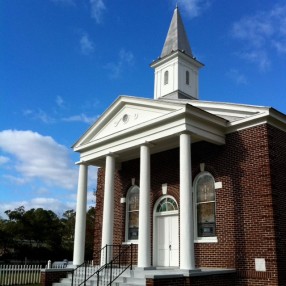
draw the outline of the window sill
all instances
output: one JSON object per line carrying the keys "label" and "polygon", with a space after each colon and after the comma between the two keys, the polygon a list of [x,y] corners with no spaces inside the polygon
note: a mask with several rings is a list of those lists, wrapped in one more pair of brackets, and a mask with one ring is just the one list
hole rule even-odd
{"label": "window sill", "polygon": [[197,238],[193,241],[196,243],[217,243],[218,241],[217,237],[200,237],[198,238]]}
{"label": "window sill", "polygon": [[122,242],[123,245],[138,244],[138,240],[133,240],[135,241],[130,241]]}

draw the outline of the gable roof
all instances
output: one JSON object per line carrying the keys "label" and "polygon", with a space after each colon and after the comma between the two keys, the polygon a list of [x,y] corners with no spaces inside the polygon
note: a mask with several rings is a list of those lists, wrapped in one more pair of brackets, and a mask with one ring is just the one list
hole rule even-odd
{"label": "gable roof", "polygon": [[192,142],[207,141],[218,145],[225,144],[225,138],[226,134],[266,123],[270,124],[282,130],[286,131],[286,116],[272,108],[267,107],[227,103],[192,100],[180,99],[182,100],[160,99],[157,100],[125,96],[120,96],[113,103],[73,146],[73,150],[80,153],[80,162],[87,162],[99,166],[104,166],[105,162],[105,156],[110,153],[118,156],[117,161],[118,163],[139,157],[140,146],[144,144],[152,145],[151,154],[174,148],[179,147],[179,135],[186,132],[192,135]]}
{"label": "gable roof", "polygon": [[120,155],[119,161],[129,160],[138,157],[141,144],[152,144],[151,153],[156,153],[179,146],[179,135],[184,132],[192,133],[192,143],[203,140],[217,144],[225,144],[225,139],[224,130],[227,123],[224,119],[218,117],[201,109],[184,102],[171,102],[134,97],[120,96],[99,118],[73,146],[74,151],[81,153],[81,162],[86,162],[100,166],[104,165],[105,156],[110,153]]}
{"label": "gable roof", "polygon": [[286,115],[278,111],[273,108],[266,106],[262,106],[242,104],[235,103],[219,102],[197,100],[185,99],[177,99],[175,100],[164,98],[159,99],[162,101],[174,102],[174,101],[192,105],[205,111],[208,113],[215,115],[228,121],[225,129],[226,133],[229,133],[251,127],[257,125],[261,124],[266,123],[270,124],[286,132]]}

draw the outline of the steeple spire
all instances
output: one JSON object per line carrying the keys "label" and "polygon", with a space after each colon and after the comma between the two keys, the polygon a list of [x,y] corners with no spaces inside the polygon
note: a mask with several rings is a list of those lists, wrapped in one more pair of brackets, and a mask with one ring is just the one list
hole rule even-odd
{"label": "steeple spire", "polygon": [[179,10],[178,5],[176,5],[168,32],[164,45],[161,55],[161,58],[171,54],[173,52],[178,50],[185,53],[190,56],[193,57],[192,51],[185,30],[181,16]]}
{"label": "steeple spire", "polygon": [[151,67],[155,69],[154,94],[155,99],[165,98],[178,99],[199,99],[199,86],[198,81],[199,69],[204,65],[193,57],[192,51],[188,39],[178,7],[176,7],[174,12],[168,32],[161,55],[158,59],[151,64]]}

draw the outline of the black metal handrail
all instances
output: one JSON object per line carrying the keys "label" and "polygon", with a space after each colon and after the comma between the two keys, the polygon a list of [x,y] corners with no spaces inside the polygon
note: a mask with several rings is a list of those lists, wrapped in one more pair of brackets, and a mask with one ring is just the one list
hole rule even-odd
{"label": "black metal handrail", "polygon": [[[88,273],[86,265],[83,278],[82,276],[79,278],[82,282],[79,284],[75,284],[78,286],[83,285],[85,286],[88,280],[95,276],[97,277],[97,286],[108,286],[121,275],[125,271],[129,268],[132,270],[134,263],[134,244],[128,245],[107,245],[101,249],[101,254],[105,253],[105,259],[106,263],[95,270],[92,274]],[[114,257],[109,262],[107,259],[107,257]],[[72,286],[74,285],[73,282],[74,282],[72,279]]]}
{"label": "black metal handrail", "polygon": [[[86,279],[87,275],[91,275],[90,274],[88,270],[88,267],[91,266],[88,262],[85,261],[72,270],[72,281],[71,286],[78,285],[80,284],[82,280],[82,276],[84,276],[84,282]],[[94,257],[102,257],[102,252],[103,254],[106,250],[106,249],[108,246],[107,245],[105,246],[95,253]],[[92,273],[97,270],[100,266],[94,266],[92,269]]]}

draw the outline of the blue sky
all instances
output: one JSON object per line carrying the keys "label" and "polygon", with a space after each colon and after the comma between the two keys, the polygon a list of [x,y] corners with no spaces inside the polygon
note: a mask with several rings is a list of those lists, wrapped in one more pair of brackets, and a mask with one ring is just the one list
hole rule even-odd
{"label": "blue sky", "polygon": [[[75,208],[78,169],[74,164],[79,158],[78,154],[72,152],[71,146],[119,95],[128,95],[153,98],[153,71],[148,65],[160,55],[176,3],[178,3],[194,55],[206,66],[200,71],[200,100],[231,102],[273,107],[286,114],[286,1],[253,0],[249,1],[209,0],[156,0],[140,0],[0,0],[0,6],[0,216],[5,210],[24,205],[26,209],[40,207],[51,209],[60,215],[64,210]],[[90,205],[94,204],[92,193],[96,185],[96,168],[90,168],[88,195]]]}

